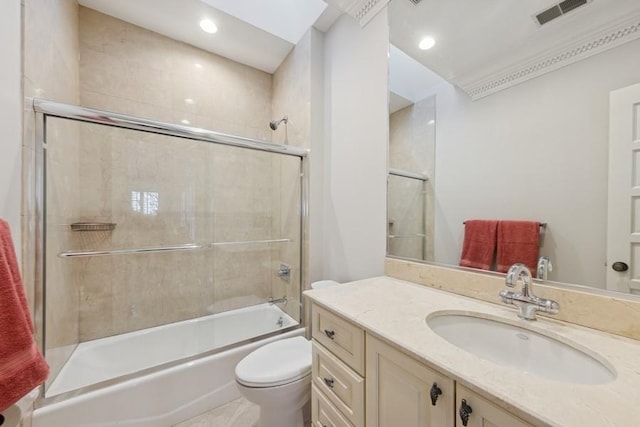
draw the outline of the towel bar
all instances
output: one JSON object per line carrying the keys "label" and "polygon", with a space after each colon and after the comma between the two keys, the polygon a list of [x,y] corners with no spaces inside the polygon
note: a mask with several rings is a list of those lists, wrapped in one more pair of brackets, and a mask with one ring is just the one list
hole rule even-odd
{"label": "towel bar", "polygon": [[[540,222],[539,225],[541,228],[545,228],[547,227],[547,223],[545,222]],[[466,224],[466,220],[465,222],[464,220],[463,225]]]}

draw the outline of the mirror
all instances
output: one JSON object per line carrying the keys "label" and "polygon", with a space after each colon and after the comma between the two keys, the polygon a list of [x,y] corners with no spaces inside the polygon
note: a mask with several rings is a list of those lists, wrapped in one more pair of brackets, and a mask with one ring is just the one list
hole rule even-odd
{"label": "mirror", "polygon": [[[610,0],[575,2],[575,9],[565,10],[551,1],[517,2],[494,0],[488,2],[415,2],[394,0],[389,6],[391,52],[390,75],[391,100],[397,96],[395,49],[440,78],[432,80],[420,99],[431,98],[434,107],[417,121],[424,127],[433,120],[433,134],[424,136],[420,161],[408,150],[404,154],[412,163],[398,161],[399,135],[416,131],[398,131],[398,111],[390,113],[389,173],[396,169],[427,175],[427,184],[423,190],[409,177],[402,186],[397,175],[389,175],[388,196],[388,255],[458,266],[464,234],[464,222],[469,219],[528,220],[546,223],[540,237],[540,255],[550,257],[554,266],[548,277],[550,281],[640,294],[634,283],[640,269],[634,265],[636,246],[626,242],[627,259],[607,259],[607,222],[620,223],[623,219],[609,213],[609,171],[630,167],[626,164],[609,166],[610,93],[640,82],[636,71],[640,65],[640,35],[619,36],[640,17],[640,4],[627,0],[617,2]],[[424,230],[423,246],[398,243],[407,234],[419,235]],[[417,45],[427,35],[437,42],[430,50],[421,50]],[[629,264],[628,272],[612,272],[615,260]],[[540,24],[542,11],[550,16],[556,6],[558,17]],[[406,224],[423,217],[421,230],[401,224],[403,217]],[[398,199],[404,202],[404,214],[397,213]],[[406,75],[399,80],[416,82],[419,77]],[[411,110],[421,104],[409,98]]]}
{"label": "mirror", "polygon": [[390,81],[389,151],[387,244],[387,252],[391,255],[418,260],[434,260],[433,234],[434,224],[434,173],[436,98],[432,93],[434,84],[445,83],[440,77],[392,45],[390,49]]}

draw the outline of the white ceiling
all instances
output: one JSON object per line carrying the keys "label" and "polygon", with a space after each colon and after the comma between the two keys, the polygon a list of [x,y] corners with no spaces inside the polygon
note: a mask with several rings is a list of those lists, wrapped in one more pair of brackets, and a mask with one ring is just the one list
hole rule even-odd
{"label": "white ceiling", "polygon": [[261,0],[244,0],[240,1],[218,0],[200,0],[203,2],[230,15],[240,18],[250,24],[287,41],[293,44],[297,44],[305,33],[314,23],[327,6],[323,0],[271,0],[267,1]]}
{"label": "white ceiling", "polygon": [[[389,4],[390,38],[394,45],[446,79],[464,88],[466,83],[485,79],[515,69],[514,67],[534,64],[546,55],[561,54],[578,42],[588,42],[590,37],[611,28],[621,22],[640,15],[640,0],[596,0],[540,27],[534,19],[534,15],[557,3],[557,0],[472,0],[438,1],[424,0],[417,5],[407,0],[394,0]],[[432,50],[422,51],[417,48],[418,42],[425,36],[431,36],[438,42]]]}
{"label": "white ceiling", "polygon": [[390,98],[390,112],[392,113],[411,104],[419,101],[434,93],[436,88],[446,81],[423,65],[393,45],[390,45],[389,54],[389,89],[392,94]]}
{"label": "white ceiling", "polygon": [[[79,0],[80,4],[141,27],[264,71],[270,73],[275,71],[311,25],[320,17],[322,26],[328,28],[337,17],[334,8],[327,8],[326,3],[320,0],[173,0]],[[214,34],[207,34],[200,29],[199,23],[202,18],[208,18],[215,22],[219,31]]]}

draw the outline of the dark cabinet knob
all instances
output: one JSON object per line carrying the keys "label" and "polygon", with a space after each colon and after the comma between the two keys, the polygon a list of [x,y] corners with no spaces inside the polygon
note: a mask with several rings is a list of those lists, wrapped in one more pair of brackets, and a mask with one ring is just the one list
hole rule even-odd
{"label": "dark cabinet knob", "polygon": [[459,410],[459,415],[463,426],[467,426],[472,409],[467,403],[465,399],[462,399]]}
{"label": "dark cabinet knob", "polygon": [[327,378],[323,378],[323,379],[325,383],[329,388],[333,388],[335,380],[333,379]]}
{"label": "dark cabinet knob", "polygon": [[612,265],[612,269],[617,272],[623,272],[627,271],[629,267],[628,266],[626,263],[622,262],[618,261],[620,262],[614,262]]}
{"label": "dark cabinet knob", "polygon": [[442,390],[438,387],[436,382],[434,382],[431,388],[430,392],[430,396],[432,404],[432,406],[436,406],[436,403],[439,396],[442,395]]}
{"label": "dark cabinet knob", "polygon": [[333,340],[334,339],[335,331],[331,330],[329,330],[325,329],[324,332],[327,337]]}

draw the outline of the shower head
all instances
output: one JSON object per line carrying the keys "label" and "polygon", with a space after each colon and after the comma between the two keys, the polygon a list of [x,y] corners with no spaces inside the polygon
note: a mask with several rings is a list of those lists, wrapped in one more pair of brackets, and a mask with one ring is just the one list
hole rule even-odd
{"label": "shower head", "polygon": [[278,121],[274,120],[269,123],[270,128],[275,131],[282,122],[286,123],[284,124],[286,125],[288,121],[288,116],[284,116],[283,118]]}

